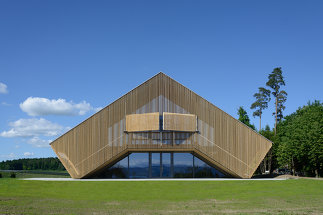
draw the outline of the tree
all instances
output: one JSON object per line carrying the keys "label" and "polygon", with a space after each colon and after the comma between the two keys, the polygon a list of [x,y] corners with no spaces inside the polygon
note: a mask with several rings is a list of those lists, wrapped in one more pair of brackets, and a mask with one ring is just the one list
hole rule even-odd
{"label": "tree", "polygon": [[251,124],[250,125],[250,120],[248,115],[245,109],[241,106],[240,106],[238,110],[239,121],[240,121],[254,130],[255,130],[255,126]]}
{"label": "tree", "polygon": [[283,90],[279,89],[282,87],[280,86],[285,86],[285,82],[283,77],[281,67],[276,67],[271,74],[269,74],[267,83],[265,84],[269,87],[274,91],[271,92],[275,99],[275,112],[272,114],[275,115],[275,135],[277,132],[277,124],[283,117],[283,113],[282,113],[285,108],[284,104],[287,98],[287,93]]}
{"label": "tree", "polygon": [[254,96],[256,99],[257,100],[253,103],[252,104],[250,108],[252,109],[256,109],[253,113],[253,117],[258,116],[260,121],[259,122],[259,131],[261,131],[261,117],[264,109],[268,108],[268,103],[270,100],[270,90],[266,89],[262,87],[259,87],[258,90],[259,90],[258,93],[255,93]]}
{"label": "tree", "polygon": [[0,162],[0,169],[5,170],[41,170],[39,169],[46,170],[65,170],[64,166],[62,164],[59,160],[59,159],[55,157],[56,158],[50,157],[52,158],[35,158],[12,160],[4,161]]}
{"label": "tree", "polygon": [[263,136],[267,138],[269,140],[273,141],[274,135],[272,130],[271,130],[269,125],[267,124],[265,127],[265,129],[261,130],[259,133]]}
{"label": "tree", "polygon": [[[264,174],[265,173],[267,169],[271,169],[271,163],[268,162],[272,160],[269,160],[269,157],[266,153],[266,155],[262,161],[259,165],[259,169],[260,173]],[[270,125],[266,125],[265,129],[259,131],[260,134],[268,139],[272,141],[273,137],[273,130],[272,132],[269,126]]]}
{"label": "tree", "polygon": [[283,121],[278,124],[277,137],[278,148],[277,151],[277,159],[280,166],[284,167],[286,166],[292,169],[293,174],[298,171],[304,175],[314,176],[318,177],[323,175],[323,103],[316,101],[298,109],[295,113],[285,117]]}
{"label": "tree", "polygon": [[[266,125],[265,129],[262,129],[259,133],[268,139],[273,143],[271,148],[265,157],[260,166],[260,168],[267,170],[269,170],[271,173],[271,170],[277,168],[277,160],[276,155],[277,147],[276,140],[275,142],[276,137],[274,133],[274,129],[272,129],[268,126],[270,125]],[[265,171],[261,172],[264,173],[264,172]]]}

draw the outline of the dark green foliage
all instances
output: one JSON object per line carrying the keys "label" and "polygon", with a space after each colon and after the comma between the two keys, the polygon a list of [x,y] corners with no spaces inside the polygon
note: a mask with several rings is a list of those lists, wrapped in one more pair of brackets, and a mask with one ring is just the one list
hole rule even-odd
{"label": "dark green foliage", "polygon": [[284,120],[278,124],[277,137],[275,141],[278,145],[276,153],[278,162],[281,167],[285,167],[286,166],[296,172],[311,176],[323,176],[323,103],[316,101],[298,109],[296,112],[295,112],[288,116],[286,116]]}
{"label": "dark green foliage", "polygon": [[254,96],[256,99],[256,101],[252,104],[250,108],[253,109],[257,109],[253,112],[253,116],[258,116],[260,120],[259,132],[261,129],[261,117],[264,109],[268,108],[268,103],[270,100],[270,90],[266,89],[262,87],[259,87],[258,90],[259,90],[258,93],[255,93]]}
{"label": "dark green foliage", "polygon": [[240,106],[238,110],[239,121],[240,121],[254,130],[255,130],[255,126],[251,124],[250,125],[250,120],[248,115],[245,109],[241,106]]}
{"label": "dark green foliage", "polygon": [[13,171],[10,175],[10,178],[16,178],[16,175]]}
{"label": "dark green foliage", "polygon": [[65,170],[64,166],[61,163],[58,158],[50,157],[52,158],[41,158],[21,159],[4,161],[0,162],[0,169],[3,170]]}
{"label": "dark green foliage", "polygon": [[279,93],[280,89],[280,87],[285,85],[285,83],[284,79],[282,75],[282,72],[281,67],[277,67],[276,69],[275,67],[271,74],[269,74],[267,83],[265,84],[268,86],[273,89],[272,93],[274,97],[277,97]]}
{"label": "dark green foliage", "polygon": [[[283,118],[283,113],[282,113],[285,108],[284,103],[286,102],[287,98],[287,93],[283,90],[281,91],[280,91],[276,99],[277,99],[277,122],[281,121]],[[275,113],[272,114],[275,115]]]}
{"label": "dark green foliage", "polygon": [[262,110],[268,108],[268,103],[270,100],[270,90],[266,89],[262,87],[259,87],[258,89],[259,91],[253,95],[256,99],[256,101],[251,105],[251,109],[259,108],[253,113],[253,116],[260,116],[262,114]]}
{"label": "dark green foliage", "polygon": [[262,129],[259,133],[263,136],[267,138],[269,140],[273,141],[274,137],[274,132],[270,129],[269,125],[266,125],[265,129]]}
{"label": "dark green foliage", "polygon": [[0,172],[0,178],[2,178],[2,174]]}

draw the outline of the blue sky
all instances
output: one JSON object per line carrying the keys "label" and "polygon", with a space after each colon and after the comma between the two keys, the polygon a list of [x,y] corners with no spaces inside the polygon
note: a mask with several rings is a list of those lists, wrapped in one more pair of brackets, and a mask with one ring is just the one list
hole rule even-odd
{"label": "blue sky", "polygon": [[[269,73],[276,67],[281,67],[286,80],[285,89],[288,93],[285,115],[289,114],[309,101],[322,100],[323,84],[323,1],[146,1],[16,1],[2,0],[0,4],[0,84],[0,160],[29,157],[46,157],[55,155],[47,144],[70,128],[85,120],[101,107],[105,106],[157,73],[162,71],[236,118],[238,106],[243,106],[248,112],[252,122],[258,127],[258,118],[253,118],[249,107],[254,100],[253,95],[259,87],[265,85]],[[264,112],[262,126],[268,124],[272,127],[274,122],[272,115],[274,105],[271,101],[269,109]]]}

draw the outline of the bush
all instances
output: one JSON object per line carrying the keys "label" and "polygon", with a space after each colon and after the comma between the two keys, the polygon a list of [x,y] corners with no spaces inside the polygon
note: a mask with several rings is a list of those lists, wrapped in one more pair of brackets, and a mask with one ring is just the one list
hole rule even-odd
{"label": "bush", "polygon": [[2,178],[2,174],[0,172],[0,178]]}
{"label": "bush", "polygon": [[16,178],[16,175],[13,171],[10,176],[10,178]]}

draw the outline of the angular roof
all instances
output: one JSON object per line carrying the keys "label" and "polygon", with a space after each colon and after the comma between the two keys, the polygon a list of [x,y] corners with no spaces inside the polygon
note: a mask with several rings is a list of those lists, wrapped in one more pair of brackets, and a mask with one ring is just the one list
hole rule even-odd
{"label": "angular roof", "polygon": [[[132,90],[52,142],[51,146],[69,173],[74,178],[81,178],[88,177],[104,168],[108,167],[132,152],[163,151],[190,152],[209,164],[234,177],[245,178],[251,177],[266,154],[272,146],[271,142],[250,128],[209,102],[163,73],[159,73],[153,77]],[[172,113],[196,115],[198,132],[187,133],[180,144],[155,144],[151,137],[138,137],[137,133],[126,132],[126,116],[133,114],[156,113]],[[174,132],[173,140],[179,136]],[[169,138],[166,134],[161,138]]]}

